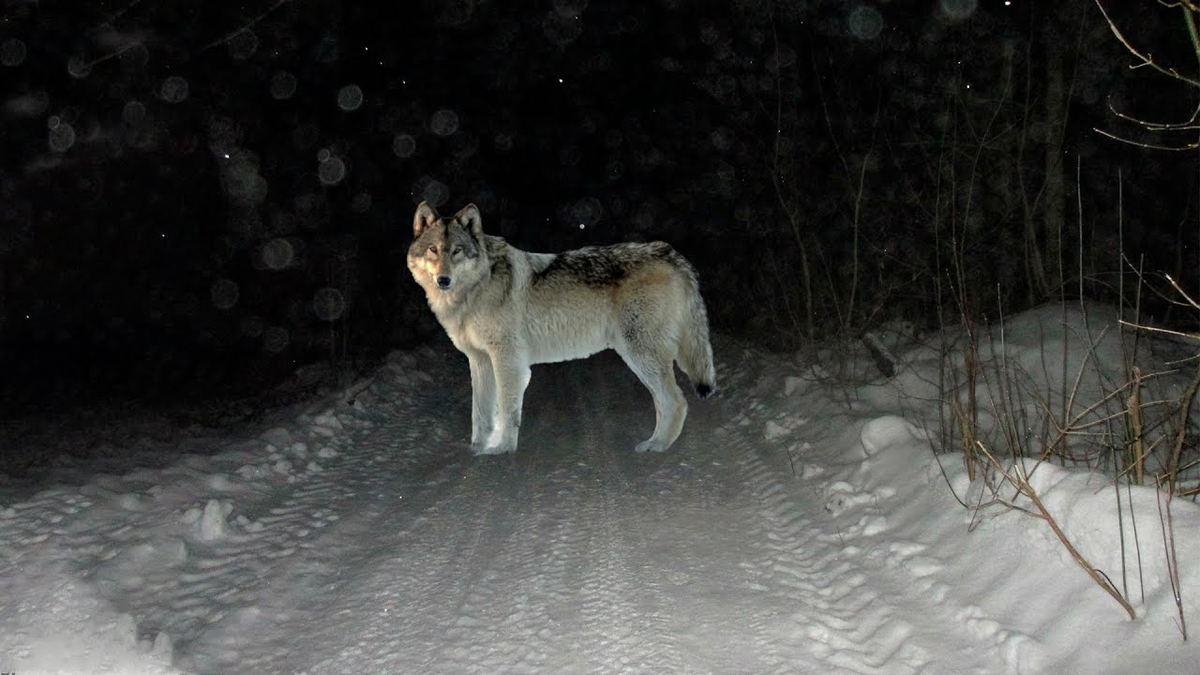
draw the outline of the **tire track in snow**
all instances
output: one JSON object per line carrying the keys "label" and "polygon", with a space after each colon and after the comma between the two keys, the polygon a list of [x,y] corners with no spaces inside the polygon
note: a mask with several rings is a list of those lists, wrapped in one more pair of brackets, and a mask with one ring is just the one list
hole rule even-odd
{"label": "tire track in snow", "polygon": [[637,573],[642,567],[624,526],[636,516],[612,489],[628,482],[622,467],[603,460],[610,448],[583,447],[581,451],[541,450],[553,440],[554,427],[543,425],[524,434],[523,451],[514,457],[472,459],[456,489],[437,505],[437,515],[410,533],[407,548],[373,579],[361,584],[366,590],[395,577],[393,600],[405,609],[395,621],[371,620],[369,646],[320,661],[321,671],[369,663],[374,670],[420,669],[424,672],[679,672],[657,643],[663,635],[642,610],[656,602],[645,590]]}
{"label": "tire track in snow", "polygon": [[[342,670],[466,673],[519,672],[705,672],[698,661],[688,662],[675,636],[676,595],[689,574],[674,561],[663,561],[658,513],[678,517],[679,508],[654,506],[664,492],[673,505],[696,499],[701,490],[669,492],[695,472],[677,458],[635,456],[622,418],[615,423],[605,400],[587,402],[582,410],[572,404],[582,399],[564,394],[582,387],[614,404],[629,391],[556,380],[552,387],[570,409],[541,414],[523,433],[523,451],[514,457],[470,459],[452,489],[439,496],[417,523],[391,544],[394,554],[377,556],[367,574],[326,610],[326,616],[350,615],[355,607],[383,607],[384,611],[348,619],[346,627],[330,622],[329,635],[343,634],[353,625],[361,638],[356,645],[322,656],[315,653],[292,663],[312,667],[314,672]],[[564,447],[559,435],[581,439],[576,448]],[[570,432],[555,424],[562,415],[570,415]],[[648,405],[634,413],[644,423]],[[728,628],[713,622],[709,628],[722,632]]]}
{"label": "tire track in snow", "polygon": [[[578,549],[582,545],[568,543],[582,531],[569,522],[557,522],[540,503],[541,490],[512,490],[525,479],[521,467],[508,458],[484,458],[470,462],[456,479],[452,490],[440,495],[410,527],[382,542],[351,586],[326,609],[334,618],[321,632],[330,634],[330,641],[314,640],[315,650],[292,663],[314,668],[314,672],[338,671],[479,673],[500,672],[544,672],[552,664],[552,655],[570,650],[553,646],[552,630],[557,618],[551,601],[568,590],[567,566],[544,560],[546,533],[556,545]],[[321,653],[325,645],[337,645],[348,628],[361,636],[357,644]],[[360,607],[375,611],[363,617]],[[540,479],[551,484],[553,475]]]}
{"label": "tire track in snow", "polygon": [[544,389],[551,389],[572,406],[569,410],[547,409],[540,416],[553,424],[542,435],[557,432],[578,440],[575,505],[565,505],[576,510],[590,534],[587,550],[574,562],[580,569],[578,601],[580,615],[578,643],[582,645],[583,671],[598,673],[681,673],[681,657],[663,619],[671,610],[669,599],[665,597],[652,560],[647,559],[647,512],[639,490],[646,468],[657,464],[661,457],[638,455],[632,451],[639,434],[630,430],[645,426],[653,419],[649,396],[642,391],[631,397],[626,386],[640,387],[623,365],[613,368],[616,358],[609,354],[583,364],[548,369]]}
{"label": "tire track in snow", "polygon": [[709,434],[721,440],[721,453],[726,459],[724,480],[742,488],[729,507],[737,513],[734,522],[745,530],[744,560],[739,563],[756,592],[747,594],[744,607],[738,607],[747,625],[746,635],[753,640],[746,650],[758,654],[760,664],[752,672],[791,672],[913,673],[932,672],[929,654],[911,641],[911,626],[873,589],[837,536],[831,537],[817,520],[827,516],[817,501],[795,492],[796,480],[786,463],[762,451],[765,422],[755,401],[739,395],[747,386],[754,386],[753,374],[723,361],[721,371],[735,374],[725,391],[730,400],[724,422]]}
{"label": "tire track in snow", "polygon": [[[841,529],[827,508],[875,508],[869,495],[835,495],[828,505],[814,481],[792,477],[780,454],[762,450],[762,440],[747,438],[745,428],[763,429],[763,419],[753,424],[735,426],[741,438],[730,446],[738,458],[737,465],[754,497],[759,534],[768,555],[753,564],[771,590],[794,602],[797,608],[782,625],[756,627],[765,637],[762,647],[777,656],[787,656],[776,644],[783,631],[791,644],[801,646],[815,664],[825,663],[820,672],[873,673],[982,673],[1015,672],[1012,660],[964,620],[970,609],[954,601],[946,587],[939,590],[923,577],[931,571],[919,558],[924,545],[892,546],[886,551],[873,549],[869,534],[870,525],[883,519],[866,515],[853,528]],[[830,403],[807,401],[809,414],[840,415]],[[959,657],[954,663],[935,662],[934,655],[947,653],[947,645],[953,645]],[[848,416],[846,425],[856,424]]]}
{"label": "tire track in snow", "polygon": [[[793,502],[778,479],[778,470],[768,467],[752,448],[743,448],[738,462],[757,500],[763,538],[768,557],[758,563],[769,585],[795,604],[797,610],[788,617],[789,632],[803,637],[802,645],[815,659],[849,672],[902,674],[927,672],[931,664],[929,654],[909,641],[911,625],[894,612],[840,548],[837,541],[824,537],[802,509]],[[779,640],[779,628],[761,627],[770,641]]]}
{"label": "tire track in snow", "polygon": [[[429,634],[431,666],[440,672],[541,672],[548,656],[545,603],[533,591],[535,577],[542,572],[539,556],[544,514],[540,490],[528,490],[527,481],[533,478],[509,457],[477,459],[454,498],[445,503],[444,515],[434,531],[439,538],[473,513],[480,515],[471,522],[470,545],[452,554],[460,563],[451,568],[449,585],[438,585],[414,595],[437,607],[433,632]],[[555,584],[552,570],[541,585]]]}

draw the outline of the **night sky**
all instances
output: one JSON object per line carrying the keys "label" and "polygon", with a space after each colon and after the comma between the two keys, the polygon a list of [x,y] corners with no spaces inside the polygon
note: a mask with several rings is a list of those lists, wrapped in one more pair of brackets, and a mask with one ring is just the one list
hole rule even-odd
{"label": "night sky", "polygon": [[[0,414],[75,405],[105,397],[176,400],[264,391],[306,363],[331,363],[345,378],[370,367],[391,349],[446,341],[405,266],[413,209],[424,198],[450,214],[470,201],[482,208],[485,229],[524,249],[546,251],[629,240],[668,240],[697,265],[715,329],[779,349],[904,317],[928,327],[965,309],[984,318],[1000,301],[1012,311],[1077,292],[1115,302],[1120,255],[1197,285],[1196,153],[1152,150],[1104,138],[1095,128],[1156,145],[1186,145],[1195,134],[1151,133],[1114,115],[1109,106],[1156,121],[1187,119],[1197,91],[1132,65],[1092,1],[765,2],[440,0],[369,5],[321,0],[220,3],[173,2],[67,3],[8,0],[0,27]],[[1190,73],[1196,68],[1177,12],[1148,3],[1125,21],[1131,37]]]}

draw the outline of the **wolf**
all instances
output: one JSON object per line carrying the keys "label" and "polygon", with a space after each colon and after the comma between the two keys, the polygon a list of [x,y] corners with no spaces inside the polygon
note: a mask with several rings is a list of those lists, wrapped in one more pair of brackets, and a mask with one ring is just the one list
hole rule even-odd
{"label": "wolf", "polygon": [[531,379],[530,365],[585,358],[608,348],[616,351],[653,396],[657,422],[652,436],[636,445],[636,452],[664,452],[680,435],[688,405],[675,380],[674,363],[689,377],[699,398],[707,398],[717,390],[707,314],[695,270],[685,258],[664,242],[630,243],[584,248],[553,254],[527,252],[508,244],[503,238],[484,234],[479,208],[470,203],[450,218],[441,218],[434,207],[423,201],[415,212],[407,265],[417,283],[424,289],[429,306],[455,346],[468,357],[472,389],[471,451],[478,455],[516,452],[525,389]]}

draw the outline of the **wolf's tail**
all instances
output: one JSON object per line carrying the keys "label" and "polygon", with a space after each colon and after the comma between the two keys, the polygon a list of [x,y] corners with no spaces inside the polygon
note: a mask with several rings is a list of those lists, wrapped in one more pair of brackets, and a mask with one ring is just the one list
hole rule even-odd
{"label": "wolf's tail", "polygon": [[689,377],[699,398],[707,398],[716,392],[716,376],[706,308],[699,291],[699,285],[694,268],[685,261],[685,269],[688,274],[689,290],[688,308],[685,317],[685,323],[680,341],[680,352],[677,360],[680,367]]}

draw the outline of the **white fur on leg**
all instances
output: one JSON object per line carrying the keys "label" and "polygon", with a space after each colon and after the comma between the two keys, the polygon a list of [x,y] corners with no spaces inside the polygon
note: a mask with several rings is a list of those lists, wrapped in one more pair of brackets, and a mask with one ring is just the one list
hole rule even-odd
{"label": "white fur on leg", "polygon": [[666,446],[661,442],[651,438],[638,443],[635,448],[635,452],[639,453],[652,452],[665,452]]}
{"label": "white fur on leg", "polygon": [[490,358],[484,351],[469,355],[469,359],[472,385],[472,422],[471,449],[474,454],[480,454],[486,446],[487,440],[497,425],[497,412],[494,375]]}

